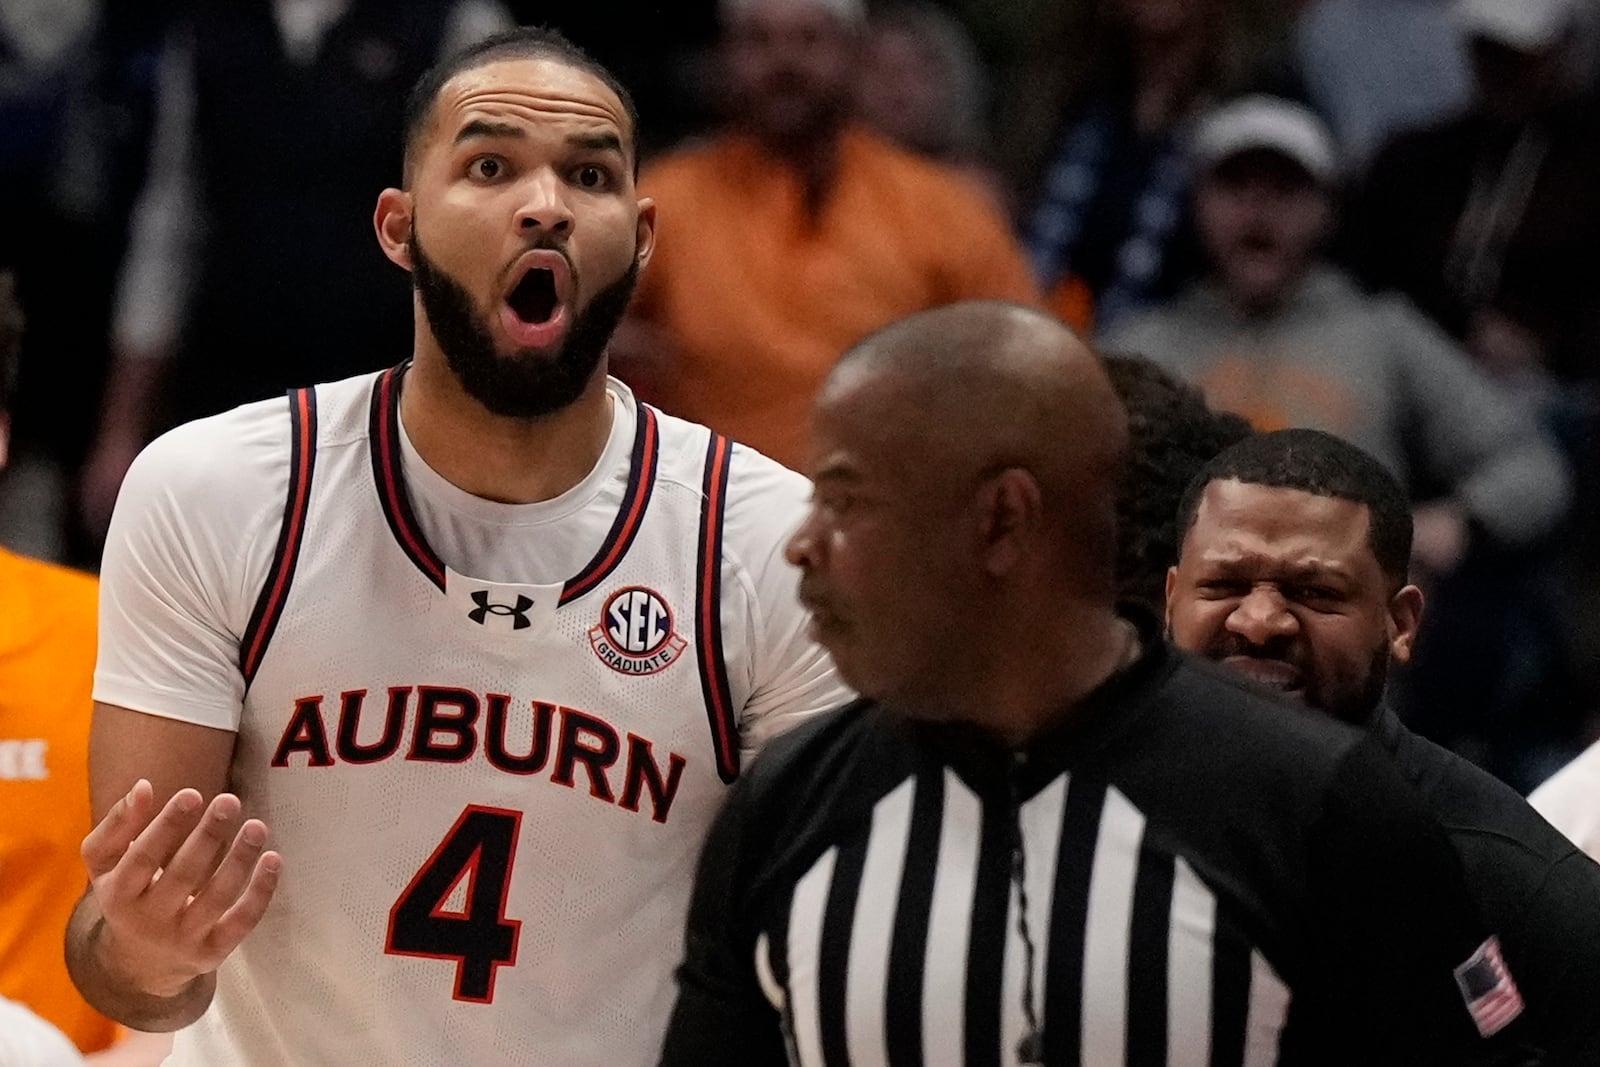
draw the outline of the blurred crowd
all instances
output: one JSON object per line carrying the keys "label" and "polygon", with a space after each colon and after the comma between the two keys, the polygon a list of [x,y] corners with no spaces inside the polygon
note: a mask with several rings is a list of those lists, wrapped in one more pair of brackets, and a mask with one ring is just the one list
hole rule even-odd
{"label": "blurred crowd", "polygon": [[836,357],[870,331],[916,309],[975,296],[1041,303],[1110,352],[1148,358],[1259,428],[1310,426],[1343,435],[1388,463],[1414,497],[1417,570],[1433,605],[1416,661],[1396,678],[1400,708],[1415,726],[1526,791],[1586,743],[1600,708],[1600,457],[1596,434],[1600,317],[1600,5],[1591,0],[725,0],[552,5],[525,0],[183,0],[120,5],[83,0],[4,0],[0,23],[0,266],[14,277],[5,330],[25,319],[8,462],[0,474],[0,544],[92,570],[121,477],[142,445],[174,423],[297,386],[396,364],[409,353],[408,285],[380,253],[369,223],[378,189],[398,182],[405,90],[440,53],[517,21],[556,24],[629,83],[642,109],[643,190],[660,204],[660,245],[613,350],[613,369],[647,399],[799,465],[810,398]]}

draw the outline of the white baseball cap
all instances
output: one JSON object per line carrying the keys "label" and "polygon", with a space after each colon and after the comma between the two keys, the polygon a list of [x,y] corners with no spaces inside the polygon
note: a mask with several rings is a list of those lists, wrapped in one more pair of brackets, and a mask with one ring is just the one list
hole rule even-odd
{"label": "white baseball cap", "polygon": [[1288,157],[1321,183],[1330,184],[1338,174],[1338,159],[1333,137],[1323,120],[1307,107],[1284,99],[1262,95],[1252,95],[1233,101],[1213,111],[1202,120],[1193,139],[1191,154],[1200,168],[1209,169],[1229,158],[1251,150],[1269,150]]}
{"label": "white baseball cap", "polygon": [[724,24],[733,21],[754,8],[763,4],[782,3],[793,6],[807,5],[827,10],[848,25],[857,26],[864,24],[866,17],[865,0],[720,0],[720,15]]}
{"label": "white baseball cap", "polygon": [[1522,52],[1537,53],[1555,45],[1574,22],[1576,13],[1573,0],[1455,0],[1454,15],[1459,25],[1471,35],[1497,42]]}

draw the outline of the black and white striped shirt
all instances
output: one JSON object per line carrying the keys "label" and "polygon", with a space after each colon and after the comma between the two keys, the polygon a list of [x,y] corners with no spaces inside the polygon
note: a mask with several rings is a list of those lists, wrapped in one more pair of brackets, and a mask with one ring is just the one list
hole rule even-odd
{"label": "black and white striped shirt", "polygon": [[1253,1067],[1264,1064],[1494,1063],[1505,1039],[1480,1040],[1452,972],[1486,940],[1447,842],[1373,743],[1345,727],[1287,707],[1154,641],[1143,659],[1079,707],[1070,726],[1019,754],[1002,751],[966,729],[913,724],[866,703],[854,705],[771,748],[734,793],[706,847],[691,915],[680,996],[662,1062],[670,1067],[1003,1067],[1026,1062],[1019,1050],[1031,1034],[1038,1063],[1078,1066]]}

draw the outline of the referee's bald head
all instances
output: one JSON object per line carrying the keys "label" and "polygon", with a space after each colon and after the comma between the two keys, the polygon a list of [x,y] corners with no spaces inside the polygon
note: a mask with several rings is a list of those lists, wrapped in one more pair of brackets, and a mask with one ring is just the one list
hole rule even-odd
{"label": "referee's bald head", "polygon": [[1046,527],[1062,537],[1057,546],[1069,553],[1082,580],[1100,590],[1104,565],[1114,567],[1116,485],[1127,443],[1126,416],[1097,356],[1078,336],[1055,319],[1031,309],[994,300],[952,304],[905,318],[865,339],[842,359],[822,388],[818,418],[848,408],[888,451],[908,457],[907,481],[932,498],[968,493],[981,481],[1012,470],[1036,485]]}
{"label": "referee's bald head", "polygon": [[811,513],[788,544],[787,558],[802,570],[801,599],[812,612],[814,636],[828,648],[843,675],[860,693],[904,707],[941,705],[954,717],[966,716],[960,693],[975,707],[1029,647],[1101,649],[1104,639],[1081,640],[1086,630],[1115,622],[1115,498],[1126,435],[1124,413],[1094,353],[1063,325],[1030,309],[994,302],[956,304],[912,316],[867,338],[843,358],[828,377],[815,406],[809,470],[815,484]]}

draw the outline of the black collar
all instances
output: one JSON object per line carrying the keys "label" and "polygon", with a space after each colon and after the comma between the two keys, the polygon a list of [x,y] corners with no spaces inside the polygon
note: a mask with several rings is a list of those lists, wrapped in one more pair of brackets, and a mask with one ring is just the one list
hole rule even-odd
{"label": "black collar", "polygon": [[1145,609],[1121,604],[1119,613],[1136,626],[1142,649],[1136,661],[1115,673],[1059,716],[1058,722],[1019,748],[1006,745],[980,726],[964,723],[942,723],[914,720],[883,711],[895,730],[930,757],[951,768],[978,793],[1014,790],[1020,799],[1028,798],[1065,772],[1086,761],[1125,735],[1154,706],[1154,698],[1181,659],[1164,638],[1159,620]]}

